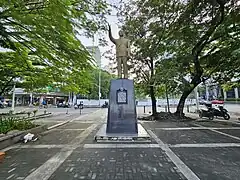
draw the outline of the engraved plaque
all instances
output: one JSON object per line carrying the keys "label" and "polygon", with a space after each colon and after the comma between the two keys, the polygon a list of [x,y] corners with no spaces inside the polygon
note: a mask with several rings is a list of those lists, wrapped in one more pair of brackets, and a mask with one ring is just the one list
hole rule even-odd
{"label": "engraved plaque", "polygon": [[117,99],[117,104],[127,104],[127,90],[126,90],[122,88],[118,90],[117,91],[117,97],[116,95]]}

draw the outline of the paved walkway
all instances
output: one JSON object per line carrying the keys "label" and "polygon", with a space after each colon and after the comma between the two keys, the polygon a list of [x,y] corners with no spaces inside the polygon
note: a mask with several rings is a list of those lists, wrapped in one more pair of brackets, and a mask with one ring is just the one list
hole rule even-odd
{"label": "paved walkway", "polygon": [[123,180],[181,180],[179,179],[196,180],[202,179],[207,180],[238,180],[240,175],[240,128],[213,124],[210,123],[206,124],[196,124],[180,122],[141,122],[152,137],[152,142],[144,144],[124,143],[120,144],[108,143],[96,143],[93,138],[99,128],[106,120],[106,108],[81,117],[73,119],[67,124],[43,133],[38,141],[25,144],[18,144],[5,150],[7,155],[4,161],[0,166],[0,179],[8,180],[14,179],[18,180],[22,179],[31,180],[75,180],[79,179],[98,180],[112,180],[116,179]]}

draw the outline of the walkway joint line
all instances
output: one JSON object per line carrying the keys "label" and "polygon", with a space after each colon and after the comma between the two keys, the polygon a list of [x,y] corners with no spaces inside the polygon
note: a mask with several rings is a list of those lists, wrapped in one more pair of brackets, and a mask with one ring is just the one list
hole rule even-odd
{"label": "walkway joint line", "polygon": [[168,146],[169,145],[164,144],[153,132],[154,131],[148,130],[148,132],[153,139],[159,144],[161,148],[176,166],[183,175],[189,180],[200,180],[196,174],[185,164],[184,163]]}

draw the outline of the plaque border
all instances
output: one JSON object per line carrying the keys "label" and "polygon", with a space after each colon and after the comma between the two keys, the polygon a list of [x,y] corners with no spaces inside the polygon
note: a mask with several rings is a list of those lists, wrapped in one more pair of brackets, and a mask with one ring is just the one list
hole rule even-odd
{"label": "plaque border", "polygon": [[[116,93],[116,100],[117,104],[128,104],[128,94],[126,89],[123,89],[121,88],[117,90]],[[120,91],[124,91],[126,94],[126,102],[119,102],[118,99],[118,94]]]}

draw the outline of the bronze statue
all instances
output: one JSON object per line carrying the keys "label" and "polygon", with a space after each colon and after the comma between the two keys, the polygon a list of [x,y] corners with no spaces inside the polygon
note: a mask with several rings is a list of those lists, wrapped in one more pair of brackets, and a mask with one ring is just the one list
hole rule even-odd
{"label": "bronze statue", "polygon": [[108,23],[109,29],[109,37],[111,41],[115,44],[116,48],[116,54],[117,64],[118,74],[118,78],[122,78],[122,68],[123,70],[123,74],[125,79],[129,78],[128,77],[128,71],[127,60],[129,59],[130,55],[130,40],[124,37],[124,33],[121,29],[119,32],[120,39],[114,39],[112,36],[111,28],[109,24]]}

